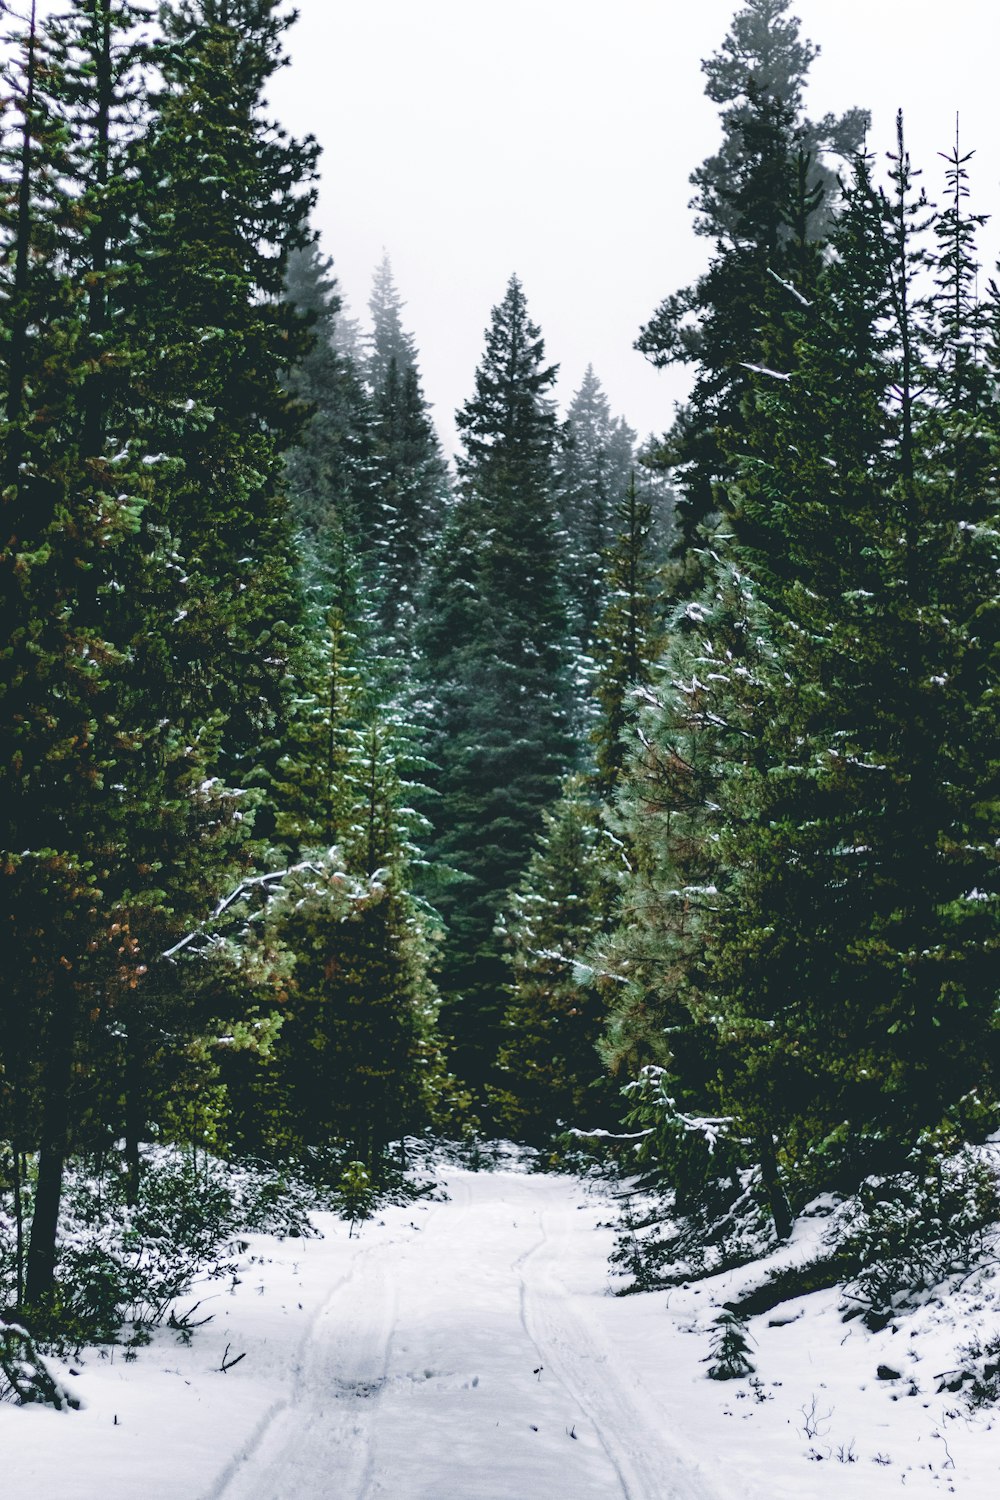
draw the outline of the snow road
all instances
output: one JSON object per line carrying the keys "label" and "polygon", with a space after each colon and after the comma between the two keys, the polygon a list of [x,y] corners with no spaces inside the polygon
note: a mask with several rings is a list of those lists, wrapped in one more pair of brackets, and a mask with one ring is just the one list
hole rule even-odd
{"label": "snow road", "polygon": [[[825,1219],[805,1219],[769,1262],[668,1291],[618,1298],[609,1295],[613,1206],[584,1181],[508,1170],[476,1174],[445,1165],[436,1169],[449,1198],[387,1208],[355,1238],[329,1213],[315,1216],[324,1236],[307,1240],[254,1234],[234,1249],[239,1268],[202,1281],[176,1310],[201,1324],[188,1344],[162,1326],[146,1348],[89,1348],[59,1371],[84,1403],[78,1413],[0,1404],[0,1500],[306,1500],[737,1500],[841,1500],[847,1480],[854,1500],[888,1500],[902,1489],[915,1500],[993,1500],[1000,1466],[1000,1424],[992,1407],[973,1417],[954,1395],[934,1389],[975,1331],[989,1334],[1000,1314],[1000,1269],[990,1265],[956,1292],[874,1335],[842,1319],[838,1288],[814,1294],[750,1322],[757,1377],[724,1383],[705,1379],[711,1328],[721,1304],[768,1266],[813,1257]],[[885,1379],[882,1364],[906,1373]]]}
{"label": "snow road", "polygon": [[289,1398],[275,1408],[246,1447],[229,1462],[202,1500],[298,1500],[329,1495],[341,1500],[522,1500],[534,1494],[550,1500],[715,1500],[719,1492],[681,1458],[671,1441],[669,1413],[659,1412],[608,1355],[588,1305],[600,1300],[592,1288],[574,1294],[563,1274],[580,1263],[580,1240],[593,1235],[594,1212],[578,1182],[506,1172],[473,1174],[454,1170],[448,1174],[450,1201],[432,1205],[388,1237],[361,1237],[347,1273],[335,1285],[301,1344]]}

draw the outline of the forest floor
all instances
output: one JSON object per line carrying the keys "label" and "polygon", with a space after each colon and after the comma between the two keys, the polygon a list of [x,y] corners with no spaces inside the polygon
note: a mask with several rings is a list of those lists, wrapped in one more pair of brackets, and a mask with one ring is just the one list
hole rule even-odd
{"label": "forest floor", "polygon": [[[316,1215],[322,1239],[251,1237],[242,1251],[238,1284],[211,1281],[191,1294],[211,1320],[185,1346],[165,1327],[131,1360],[122,1348],[89,1351],[63,1375],[84,1404],[78,1413],[0,1405],[0,1497],[9,1500],[333,1500],[810,1500],[838,1496],[845,1483],[856,1500],[899,1492],[993,1500],[1000,1468],[1000,1421],[963,1412],[959,1396],[933,1395],[962,1323],[995,1331],[996,1289],[981,1280],[953,1319],[927,1309],[898,1330],[875,1335],[839,1319],[837,1293],[816,1293],[751,1322],[758,1372],[754,1382],[707,1380],[708,1328],[735,1284],[731,1275],[682,1289],[616,1298],[608,1270],[614,1211],[606,1185],[519,1170],[477,1172],[441,1167],[440,1196],[384,1210],[355,1234],[333,1215]],[[876,1367],[891,1360],[901,1373],[898,1381],[877,1380]]]}

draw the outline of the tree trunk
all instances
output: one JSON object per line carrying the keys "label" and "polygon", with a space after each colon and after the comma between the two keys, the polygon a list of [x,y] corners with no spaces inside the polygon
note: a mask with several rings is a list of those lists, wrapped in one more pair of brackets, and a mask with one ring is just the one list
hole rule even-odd
{"label": "tree trunk", "polygon": [[38,1307],[50,1297],[54,1287],[58,1222],[64,1170],[69,1141],[69,1098],[76,1033],[76,996],[71,976],[61,970],[53,997],[48,1040],[48,1061],[45,1074],[43,1117],[36,1194],[26,1266],[25,1301],[29,1307]]}
{"label": "tree trunk", "polygon": [[125,1151],[126,1173],[126,1200],[129,1206],[134,1207],[138,1200],[141,1170],[140,1148],[145,1126],[145,1096],[143,1088],[143,1061],[141,1045],[134,1026],[130,1026],[126,1040],[125,1080]]}
{"label": "tree trunk", "polygon": [[793,1221],[789,1204],[780,1180],[772,1131],[768,1129],[761,1132],[757,1142],[763,1184],[778,1240],[783,1243],[790,1237]]}

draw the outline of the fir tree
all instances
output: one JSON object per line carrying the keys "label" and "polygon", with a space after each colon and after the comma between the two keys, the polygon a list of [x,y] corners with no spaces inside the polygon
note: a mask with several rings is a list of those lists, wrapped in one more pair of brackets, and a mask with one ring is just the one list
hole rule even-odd
{"label": "fir tree", "polygon": [[816,243],[826,233],[837,192],[836,180],[822,159],[825,154],[849,158],[859,146],[868,118],[860,109],[813,123],[802,114],[802,94],[810,64],[819,50],[799,38],[799,21],[786,15],[791,0],[750,0],[737,14],[719,53],[703,63],[708,97],[721,106],[723,140],[719,151],[692,174],[697,232],[714,241],[710,267],[695,284],[665,299],[642,331],[636,345],[658,367],[677,362],[693,366],[693,393],[665,439],[658,461],[675,471],[680,484],[678,544],[686,551],[697,541],[699,530],[726,503],[725,484],[734,477],[732,434],[740,430],[740,409],[749,385],[748,366],[776,360],[765,333],[783,281],[801,282],[797,246]]}
{"label": "fir tree", "polygon": [[387,256],[376,272],[369,306],[373,322],[367,371],[373,406],[373,484],[379,500],[371,534],[363,546],[371,549],[373,584],[377,599],[377,620],[384,646],[392,655],[410,655],[426,559],[437,535],[447,490],[447,474],[422,388],[414,340],[403,328],[401,303]]}
{"label": "fir tree", "polygon": [[542,809],[552,799],[568,759],[565,614],[559,588],[559,560],[553,498],[553,457],[557,424],[547,396],[555,371],[546,365],[539,330],[530,320],[520,282],[513,277],[487,331],[485,355],[476,373],[476,391],[457,416],[464,451],[459,460],[459,491],[449,511],[431,570],[420,640],[436,714],[427,754],[440,768],[433,781],[440,795],[434,855],[468,877],[440,899],[450,931],[444,981],[447,1026],[456,1037],[460,1076],[482,1083],[496,1047],[504,972],[493,927],[504,895],[524,867]]}

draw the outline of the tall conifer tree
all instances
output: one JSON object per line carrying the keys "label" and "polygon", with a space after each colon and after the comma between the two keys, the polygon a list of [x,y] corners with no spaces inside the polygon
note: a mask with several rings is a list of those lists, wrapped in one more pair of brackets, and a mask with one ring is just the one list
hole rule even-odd
{"label": "tall conifer tree", "polygon": [[[749,387],[748,365],[768,363],[776,354],[763,331],[775,322],[768,312],[782,295],[777,278],[796,281],[796,245],[820,240],[826,233],[837,194],[837,182],[823,155],[848,158],[860,147],[868,116],[858,109],[813,122],[803,114],[803,89],[817,48],[800,38],[798,20],[787,14],[792,0],[749,0],[737,13],[719,52],[703,63],[708,97],[720,105],[723,139],[719,151],[692,174],[697,232],[714,242],[710,267],[694,284],[666,298],[643,329],[636,346],[658,367],[677,362],[693,367],[693,392],[664,441],[658,460],[675,472],[680,485],[677,546],[685,553],[697,541],[699,528],[726,504],[725,485],[735,476],[732,435],[740,430],[740,408]],[[698,574],[697,556],[690,555],[690,572]]]}
{"label": "tall conifer tree", "polygon": [[546,364],[540,330],[531,322],[521,284],[514,276],[492,317],[473,395],[456,416],[464,445],[458,462],[459,484],[431,569],[421,640],[436,716],[428,752],[438,767],[435,854],[467,877],[443,896],[440,904],[450,929],[444,977],[446,1025],[456,1037],[459,1075],[482,1083],[496,1049],[504,973],[494,926],[503,896],[524,868],[543,807],[553,798],[569,757],[566,617],[560,587],[553,476],[556,423],[548,395],[556,370]]}

